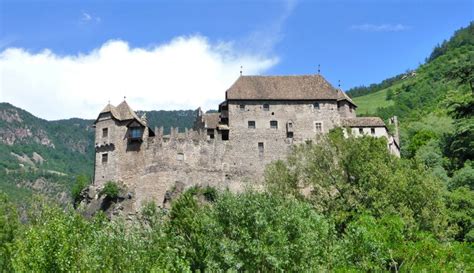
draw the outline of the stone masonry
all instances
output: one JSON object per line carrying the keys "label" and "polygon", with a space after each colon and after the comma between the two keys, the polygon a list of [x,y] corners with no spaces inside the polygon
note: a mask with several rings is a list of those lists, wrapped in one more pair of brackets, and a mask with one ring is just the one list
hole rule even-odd
{"label": "stone masonry", "polygon": [[138,117],[125,100],[116,107],[109,104],[101,112],[95,122],[95,144],[96,148],[94,185],[99,188],[109,181],[117,181],[127,186],[133,193],[135,211],[145,202],[153,200],[159,205],[163,204],[166,193],[178,184],[188,187],[195,185],[212,186],[237,192],[249,187],[258,188],[261,184],[265,166],[273,161],[285,158],[291,150],[292,145],[313,139],[318,134],[323,134],[336,127],[347,127],[355,136],[365,134],[387,138],[388,149],[399,157],[399,146],[397,137],[390,136],[382,119],[374,117],[356,118],[356,104],[340,90],[333,87],[320,75],[308,75],[306,76],[241,76],[226,92],[226,100],[219,105],[219,112],[207,114],[198,109],[194,128],[179,134],[177,128],[172,128],[170,135],[163,135],[163,128],[149,128],[145,117]]}

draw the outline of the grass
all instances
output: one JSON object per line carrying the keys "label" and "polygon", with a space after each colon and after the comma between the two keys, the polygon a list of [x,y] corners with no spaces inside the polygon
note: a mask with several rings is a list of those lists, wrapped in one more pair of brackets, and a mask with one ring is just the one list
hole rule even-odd
{"label": "grass", "polygon": [[386,101],[386,94],[388,89],[384,89],[377,92],[358,97],[354,98],[353,99],[353,100],[356,104],[358,106],[357,111],[358,115],[372,114],[376,112],[377,108],[386,107],[393,105],[394,102],[390,100],[391,101]]}

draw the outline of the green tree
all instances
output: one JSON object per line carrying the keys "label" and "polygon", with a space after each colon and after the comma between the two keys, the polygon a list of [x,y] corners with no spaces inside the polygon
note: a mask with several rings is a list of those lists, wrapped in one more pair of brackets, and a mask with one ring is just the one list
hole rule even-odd
{"label": "green tree", "polygon": [[12,271],[12,266],[10,261],[11,257],[11,252],[12,244],[15,238],[16,234],[20,228],[19,217],[18,213],[16,209],[4,193],[0,191],[0,271],[4,272],[8,272]]}
{"label": "green tree", "polygon": [[[296,147],[285,164],[279,163],[279,167],[271,166],[265,180],[268,190],[283,189],[278,193],[285,196],[292,195],[298,197],[302,192],[306,192],[306,199],[312,203],[316,210],[334,219],[340,231],[344,230],[346,224],[362,212],[367,212],[376,217],[380,217],[384,215],[398,215],[408,224],[423,230],[428,230],[442,237],[447,223],[443,197],[444,192],[442,183],[423,167],[410,160],[401,160],[389,154],[384,138],[362,137],[358,138],[352,137],[344,138],[341,130],[336,130],[316,142],[318,144],[304,144]],[[285,189],[292,186],[291,190]]]}
{"label": "green tree", "polygon": [[90,181],[86,175],[80,175],[76,177],[76,180],[71,190],[71,194],[73,199],[73,202],[76,203],[79,201],[81,192],[90,184]]}

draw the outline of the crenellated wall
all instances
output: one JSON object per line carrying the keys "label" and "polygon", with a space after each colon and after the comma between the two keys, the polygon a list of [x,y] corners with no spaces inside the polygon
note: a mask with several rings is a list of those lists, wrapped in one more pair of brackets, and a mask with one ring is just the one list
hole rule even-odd
{"label": "crenellated wall", "polygon": [[[124,184],[133,191],[135,211],[146,201],[153,200],[159,205],[163,204],[166,192],[178,184],[190,187],[195,185],[210,186],[238,192],[248,187],[261,188],[266,165],[276,160],[283,159],[290,153],[293,145],[312,139],[318,134],[324,134],[336,127],[341,126],[342,118],[355,117],[355,111],[350,112],[349,105],[338,105],[338,101],[320,100],[316,105],[314,101],[228,101],[228,124],[217,124],[215,139],[210,139],[206,130],[197,125],[195,130],[187,130],[183,133],[179,133],[177,128],[171,128],[169,135],[163,135],[163,128],[155,128],[153,132],[145,126],[141,141],[130,141],[128,137],[130,121],[119,121],[109,114],[101,113],[95,124],[96,136],[95,186],[100,188],[108,181],[116,181]],[[362,133],[387,138],[390,151],[398,147],[390,146],[392,138],[380,119],[381,124],[372,127],[362,128]],[[222,140],[222,130],[229,130],[229,140]],[[360,134],[359,128],[352,128],[354,136]],[[271,121],[277,121],[277,127],[271,125]],[[102,135],[106,127],[108,131],[107,136]],[[146,120],[142,118],[140,122],[146,126]],[[107,154],[107,161],[103,162],[104,154]],[[253,121],[255,126],[249,126],[249,121]],[[202,115],[198,115],[197,119],[202,119]]]}

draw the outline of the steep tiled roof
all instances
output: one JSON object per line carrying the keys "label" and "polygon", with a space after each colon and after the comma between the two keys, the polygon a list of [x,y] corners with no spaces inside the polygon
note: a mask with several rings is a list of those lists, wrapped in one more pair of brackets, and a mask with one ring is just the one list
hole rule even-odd
{"label": "steep tiled roof", "polygon": [[385,127],[385,124],[381,118],[377,117],[357,117],[355,118],[349,118],[343,119],[341,120],[341,124],[342,126],[353,127]]}
{"label": "steep tiled roof", "polygon": [[110,112],[113,117],[117,120],[122,121],[132,120],[134,119],[138,121],[141,125],[146,126],[146,125],[141,118],[140,119],[127,103],[128,102],[124,101],[121,103],[116,107],[115,107],[109,103],[100,113],[101,114]]}
{"label": "steep tiled roof", "polygon": [[241,76],[227,91],[226,95],[228,100],[312,100],[321,99],[338,100],[338,91],[320,75],[303,75],[301,76]]}
{"label": "steep tiled roof", "polygon": [[105,113],[106,113],[110,112],[113,117],[120,120],[120,116],[116,109],[117,108],[109,103],[100,113],[100,114]]}
{"label": "steep tiled roof", "polygon": [[126,101],[121,102],[116,108],[118,113],[119,113],[121,121],[122,120],[129,120],[134,119],[141,120],[131,108]]}
{"label": "steep tiled roof", "polygon": [[203,119],[205,127],[206,128],[213,129],[217,128],[217,126],[219,122],[219,113],[208,113],[203,115]]}
{"label": "steep tiled roof", "polygon": [[338,94],[337,100],[339,101],[346,100],[347,100],[347,101],[355,106],[356,106],[356,105],[348,95],[340,89],[337,90]]}

